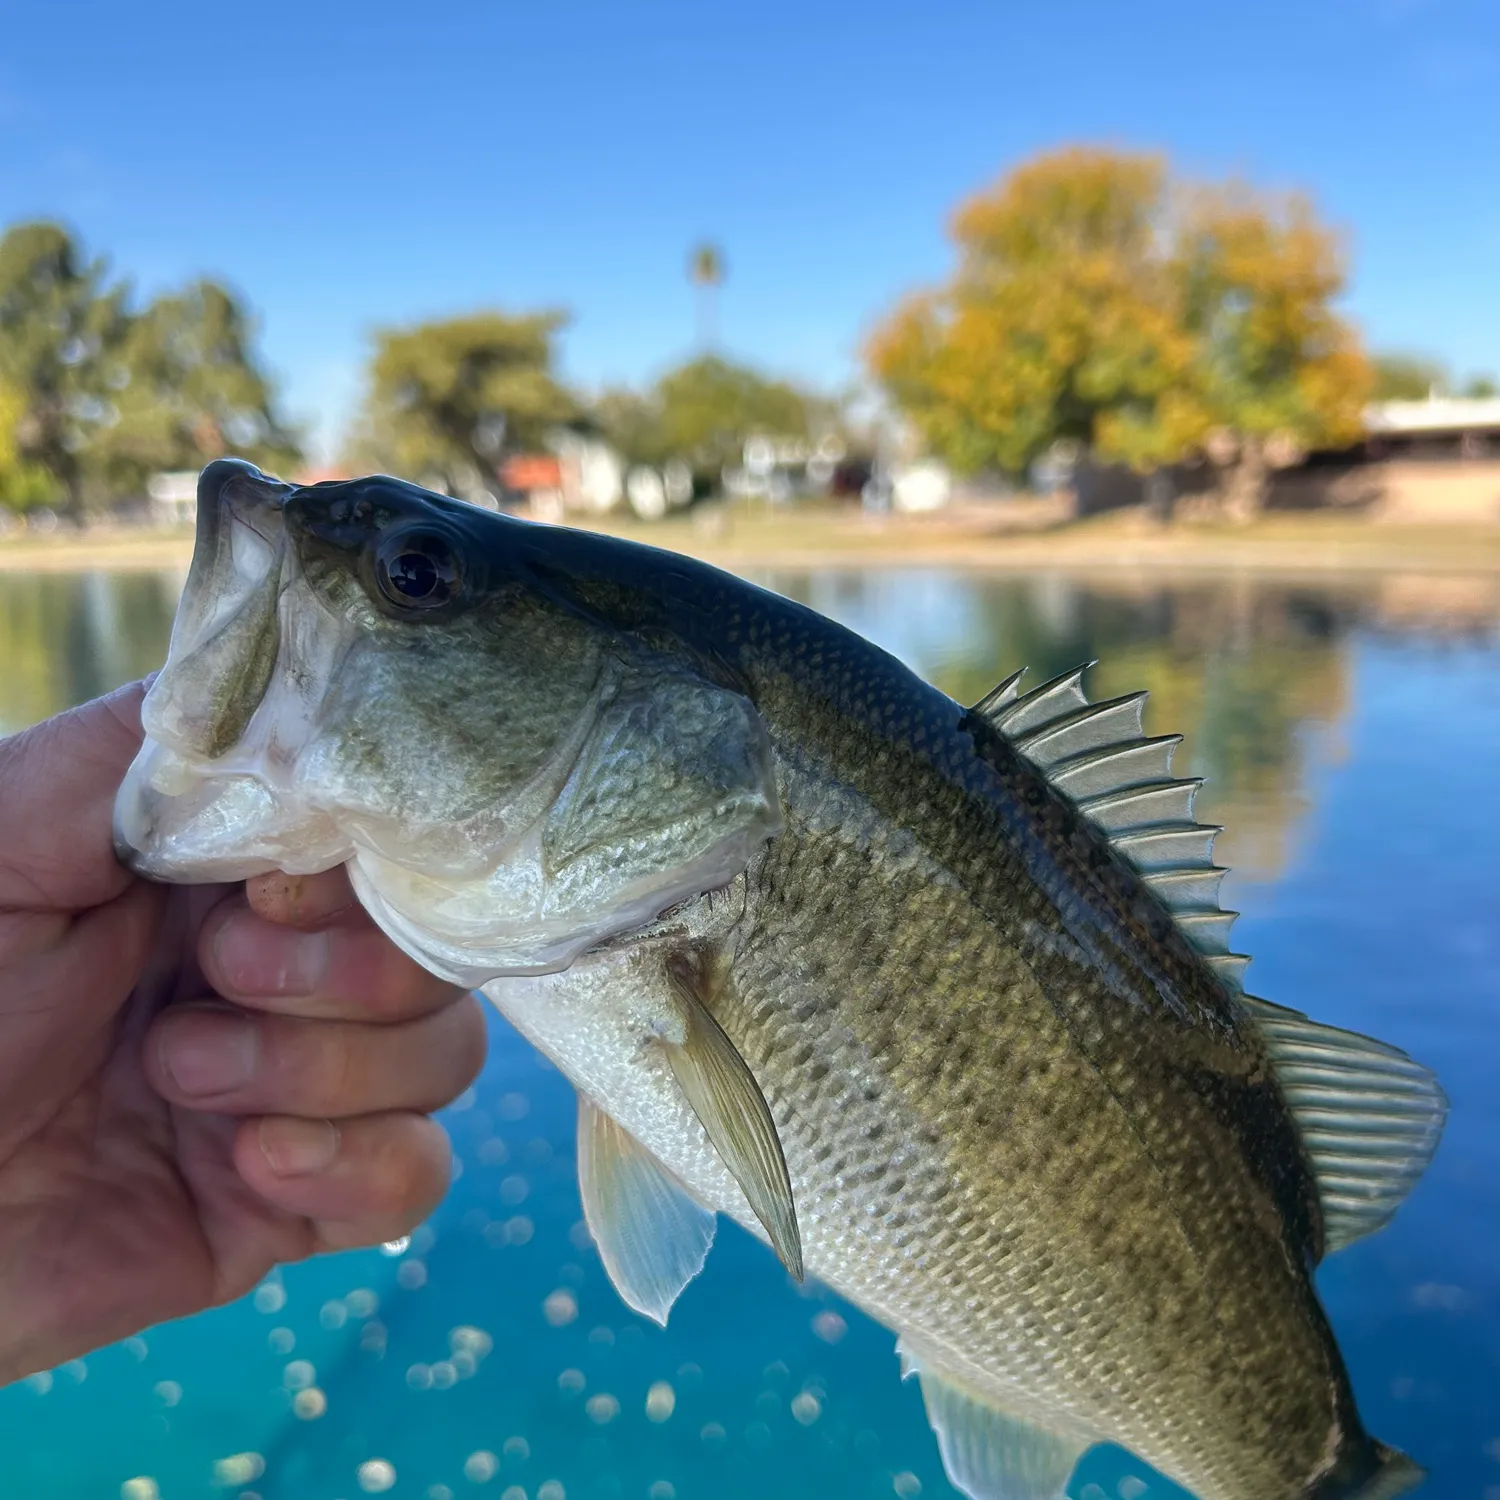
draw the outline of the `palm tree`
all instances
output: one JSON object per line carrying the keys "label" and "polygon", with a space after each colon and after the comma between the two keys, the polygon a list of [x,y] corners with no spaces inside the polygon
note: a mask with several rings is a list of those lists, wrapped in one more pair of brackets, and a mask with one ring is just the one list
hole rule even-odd
{"label": "palm tree", "polygon": [[717,290],[724,280],[725,268],[722,254],[718,247],[707,241],[694,248],[689,260],[689,279],[698,290],[698,342],[705,351],[716,343],[716,300]]}

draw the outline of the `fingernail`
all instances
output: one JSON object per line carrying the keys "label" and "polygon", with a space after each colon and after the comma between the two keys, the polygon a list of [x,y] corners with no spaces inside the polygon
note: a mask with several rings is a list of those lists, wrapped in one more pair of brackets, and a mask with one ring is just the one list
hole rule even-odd
{"label": "fingernail", "polygon": [[257,1069],[259,1045],[259,1029],[249,1017],[224,1009],[185,1010],[164,1020],[157,1045],[159,1062],[163,1072],[184,1095],[204,1097],[227,1093],[249,1082]]}
{"label": "fingernail", "polygon": [[231,917],[223,923],[214,940],[214,955],[223,982],[237,994],[264,996],[280,995],[295,996],[312,994],[323,979],[329,963],[329,935],[325,932],[297,932],[273,928],[257,918],[244,915]]}
{"label": "fingernail", "polygon": [[338,1129],[331,1121],[285,1117],[263,1120],[259,1127],[259,1144],[271,1170],[279,1176],[303,1176],[323,1171],[332,1164],[338,1152],[340,1136]]}

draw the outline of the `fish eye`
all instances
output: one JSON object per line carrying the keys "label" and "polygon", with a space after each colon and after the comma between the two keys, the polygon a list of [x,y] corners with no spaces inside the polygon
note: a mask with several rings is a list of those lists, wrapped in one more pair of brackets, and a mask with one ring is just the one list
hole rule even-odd
{"label": "fish eye", "polygon": [[390,603],[403,610],[436,608],[448,603],[457,591],[461,572],[458,557],[452,545],[442,536],[426,531],[406,531],[386,539],[379,548],[376,560],[376,577],[381,592]]}

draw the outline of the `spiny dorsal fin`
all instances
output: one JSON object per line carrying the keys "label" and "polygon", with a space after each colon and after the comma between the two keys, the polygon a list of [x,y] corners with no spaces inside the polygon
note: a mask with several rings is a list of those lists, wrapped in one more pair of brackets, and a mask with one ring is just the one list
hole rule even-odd
{"label": "spiny dorsal fin", "polygon": [[1144,691],[1094,705],[1088,700],[1081,682],[1090,662],[1023,694],[1018,691],[1025,669],[1010,676],[970,710],[1004,736],[1089,818],[1137,869],[1187,937],[1231,990],[1239,991],[1247,957],[1228,952],[1228,932],[1236,914],[1220,910],[1217,888],[1226,872],[1213,863],[1212,846],[1219,829],[1194,821],[1193,801],[1201,781],[1171,777],[1172,756],[1181,736],[1146,737],[1141,722],[1147,695]]}
{"label": "spiny dorsal fin", "polygon": [[1313,1168],[1323,1212],[1324,1252],[1332,1252],[1384,1226],[1430,1163],[1443,1129],[1449,1103],[1434,1074],[1398,1049],[1359,1034],[1323,1025],[1298,1012],[1251,997],[1241,999],[1264,1041]]}
{"label": "spiny dorsal fin", "polygon": [[1220,910],[1218,893],[1225,871],[1213,863],[1212,846],[1219,829],[1194,822],[1192,806],[1200,781],[1170,777],[1171,758],[1179,737],[1148,738],[1141,732],[1145,692],[1094,705],[1082,693],[1083,667],[1021,695],[1017,672],[972,710],[1005,736],[1098,826],[1118,852],[1130,861],[1225,985],[1240,996],[1265,1043],[1314,1171],[1322,1204],[1325,1252],[1336,1250],[1386,1223],[1429,1163],[1446,1119],[1447,1101],[1434,1076],[1399,1050],[1368,1038],[1321,1025],[1296,1012],[1242,995],[1246,956],[1229,952],[1229,930],[1237,914]]}
{"label": "spiny dorsal fin", "polygon": [[1027,669],[1021,668],[999,684],[974,705],[971,711],[981,717],[991,720],[1018,697],[1018,686]]}

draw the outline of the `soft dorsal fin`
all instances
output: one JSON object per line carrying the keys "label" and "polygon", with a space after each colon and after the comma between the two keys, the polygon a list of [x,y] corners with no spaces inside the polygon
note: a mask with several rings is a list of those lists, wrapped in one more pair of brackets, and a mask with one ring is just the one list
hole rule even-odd
{"label": "soft dorsal fin", "polygon": [[1188,939],[1242,1002],[1264,1041],[1314,1172],[1323,1212],[1325,1251],[1336,1250],[1387,1222],[1432,1158],[1446,1118],[1447,1101],[1434,1076],[1399,1050],[1241,994],[1246,956],[1229,952],[1229,930],[1237,914],[1220,909],[1217,890],[1226,872],[1213,863],[1212,846],[1219,829],[1194,821],[1192,808],[1199,781],[1170,777],[1171,758],[1180,736],[1149,738],[1141,731],[1145,693],[1091,705],[1083,692],[1081,667],[1024,694],[1018,693],[1022,673],[1015,673],[971,710],[1012,743],[1105,834],[1114,849],[1132,863]]}
{"label": "soft dorsal fin", "polygon": [[1250,997],[1242,1000],[1265,1043],[1313,1169],[1323,1214],[1324,1253],[1332,1252],[1382,1227],[1393,1215],[1432,1159],[1445,1123],[1449,1103],[1435,1076],[1400,1050],[1367,1037],[1314,1022],[1301,1013]]}
{"label": "soft dorsal fin", "polygon": [[963,1380],[944,1371],[940,1362],[902,1338],[897,1345],[904,1377],[918,1374],[929,1422],[937,1439],[944,1468],[952,1485],[972,1500],[1062,1500],[1070,1476],[1088,1442],[1058,1434],[985,1400]]}
{"label": "soft dorsal fin", "polygon": [[696,1203],[660,1162],[605,1112],[580,1093],[578,1100],[577,1152],[580,1193],[585,1219],[603,1263],[621,1299],[637,1312],[664,1326],[671,1308],[681,1291],[701,1270],[715,1236],[716,1216]]}
{"label": "soft dorsal fin", "polygon": [[969,711],[1003,735],[1101,830],[1116,850],[1136,867],[1149,887],[1172,914],[1182,932],[1232,991],[1239,991],[1247,957],[1229,951],[1229,930],[1237,914],[1220,909],[1217,891],[1226,871],[1214,864],[1211,847],[1220,829],[1195,822],[1192,803],[1201,782],[1171,777],[1172,756],[1181,736],[1149,737],[1142,731],[1145,692],[1091,704],[1081,684],[1088,663],[1023,694],[1018,691],[1025,669],[1010,676]]}

